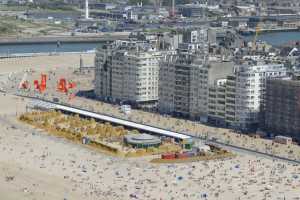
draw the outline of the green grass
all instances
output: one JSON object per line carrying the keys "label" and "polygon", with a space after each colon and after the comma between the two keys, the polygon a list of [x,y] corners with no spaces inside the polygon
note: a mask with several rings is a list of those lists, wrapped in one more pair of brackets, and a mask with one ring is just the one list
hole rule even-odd
{"label": "green grass", "polygon": [[68,30],[71,25],[72,24],[61,23],[63,24],[57,24],[41,22],[35,22],[32,20],[16,19],[18,18],[14,17],[2,16],[4,17],[0,17],[0,36],[24,36],[25,32],[27,32],[27,30],[37,30],[37,34],[39,34],[46,35],[48,32],[53,31],[63,31]]}
{"label": "green grass", "polygon": [[26,6],[14,6],[0,5],[0,11],[25,11],[29,8]]}
{"label": "green grass", "polygon": [[19,27],[14,23],[12,23],[11,19],[7,17],[0,17],[0,35],[8,35],[15,34],[21,31]]}

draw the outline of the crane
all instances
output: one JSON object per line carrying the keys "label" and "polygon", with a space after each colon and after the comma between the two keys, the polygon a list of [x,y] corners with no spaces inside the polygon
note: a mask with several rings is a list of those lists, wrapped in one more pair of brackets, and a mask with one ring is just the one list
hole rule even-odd
{"label": "crane", "polygon": [[256,49],[256,43],[258,36],[258,35],[261,30],[260,26],[260,22],[258,22],[258,24],[256,26],[255,31],[255,35],[253,40],[252,51],[255,51]]}

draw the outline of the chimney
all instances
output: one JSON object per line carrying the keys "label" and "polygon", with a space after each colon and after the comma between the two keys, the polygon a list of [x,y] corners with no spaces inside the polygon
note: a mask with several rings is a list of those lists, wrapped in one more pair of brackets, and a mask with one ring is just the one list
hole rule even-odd
{"label": "chimney", "polygon": [[175,17],[175,0],[172,0],[172,17]]}
{"label": "chimney", "polygon": [[89,9],[88,0],[85,0],[85,19],[89,19]]}

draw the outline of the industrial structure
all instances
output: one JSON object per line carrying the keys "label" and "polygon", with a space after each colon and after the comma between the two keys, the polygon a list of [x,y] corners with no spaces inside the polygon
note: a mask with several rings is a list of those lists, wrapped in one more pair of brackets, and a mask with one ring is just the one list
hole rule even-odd
{"label": "industrial structure", "polygon": [[88,20],[89,18],[89,4],[88,0],[85,0],[85,19]]}

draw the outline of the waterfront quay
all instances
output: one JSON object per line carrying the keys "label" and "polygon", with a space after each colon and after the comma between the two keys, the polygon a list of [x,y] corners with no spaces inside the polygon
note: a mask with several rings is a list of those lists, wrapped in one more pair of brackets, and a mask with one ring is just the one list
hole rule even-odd
{"label": "waterfront quay", "polygon": [[89,42],[93,43],[94,42],[100,42],[113,41],[119,39],[124,39],[128,38],[128,33],[124,32],[123,33],[103,34],[99,35],[93,34],[89,35],[69,36],[57,36],[37,37],[25,37],[21,38],[17,37],[1,37],[0,40],[0,44],[29,44],[48,43],[55,43],[59,42],[70,43],[78,43],[85,42],[85,43]]}

